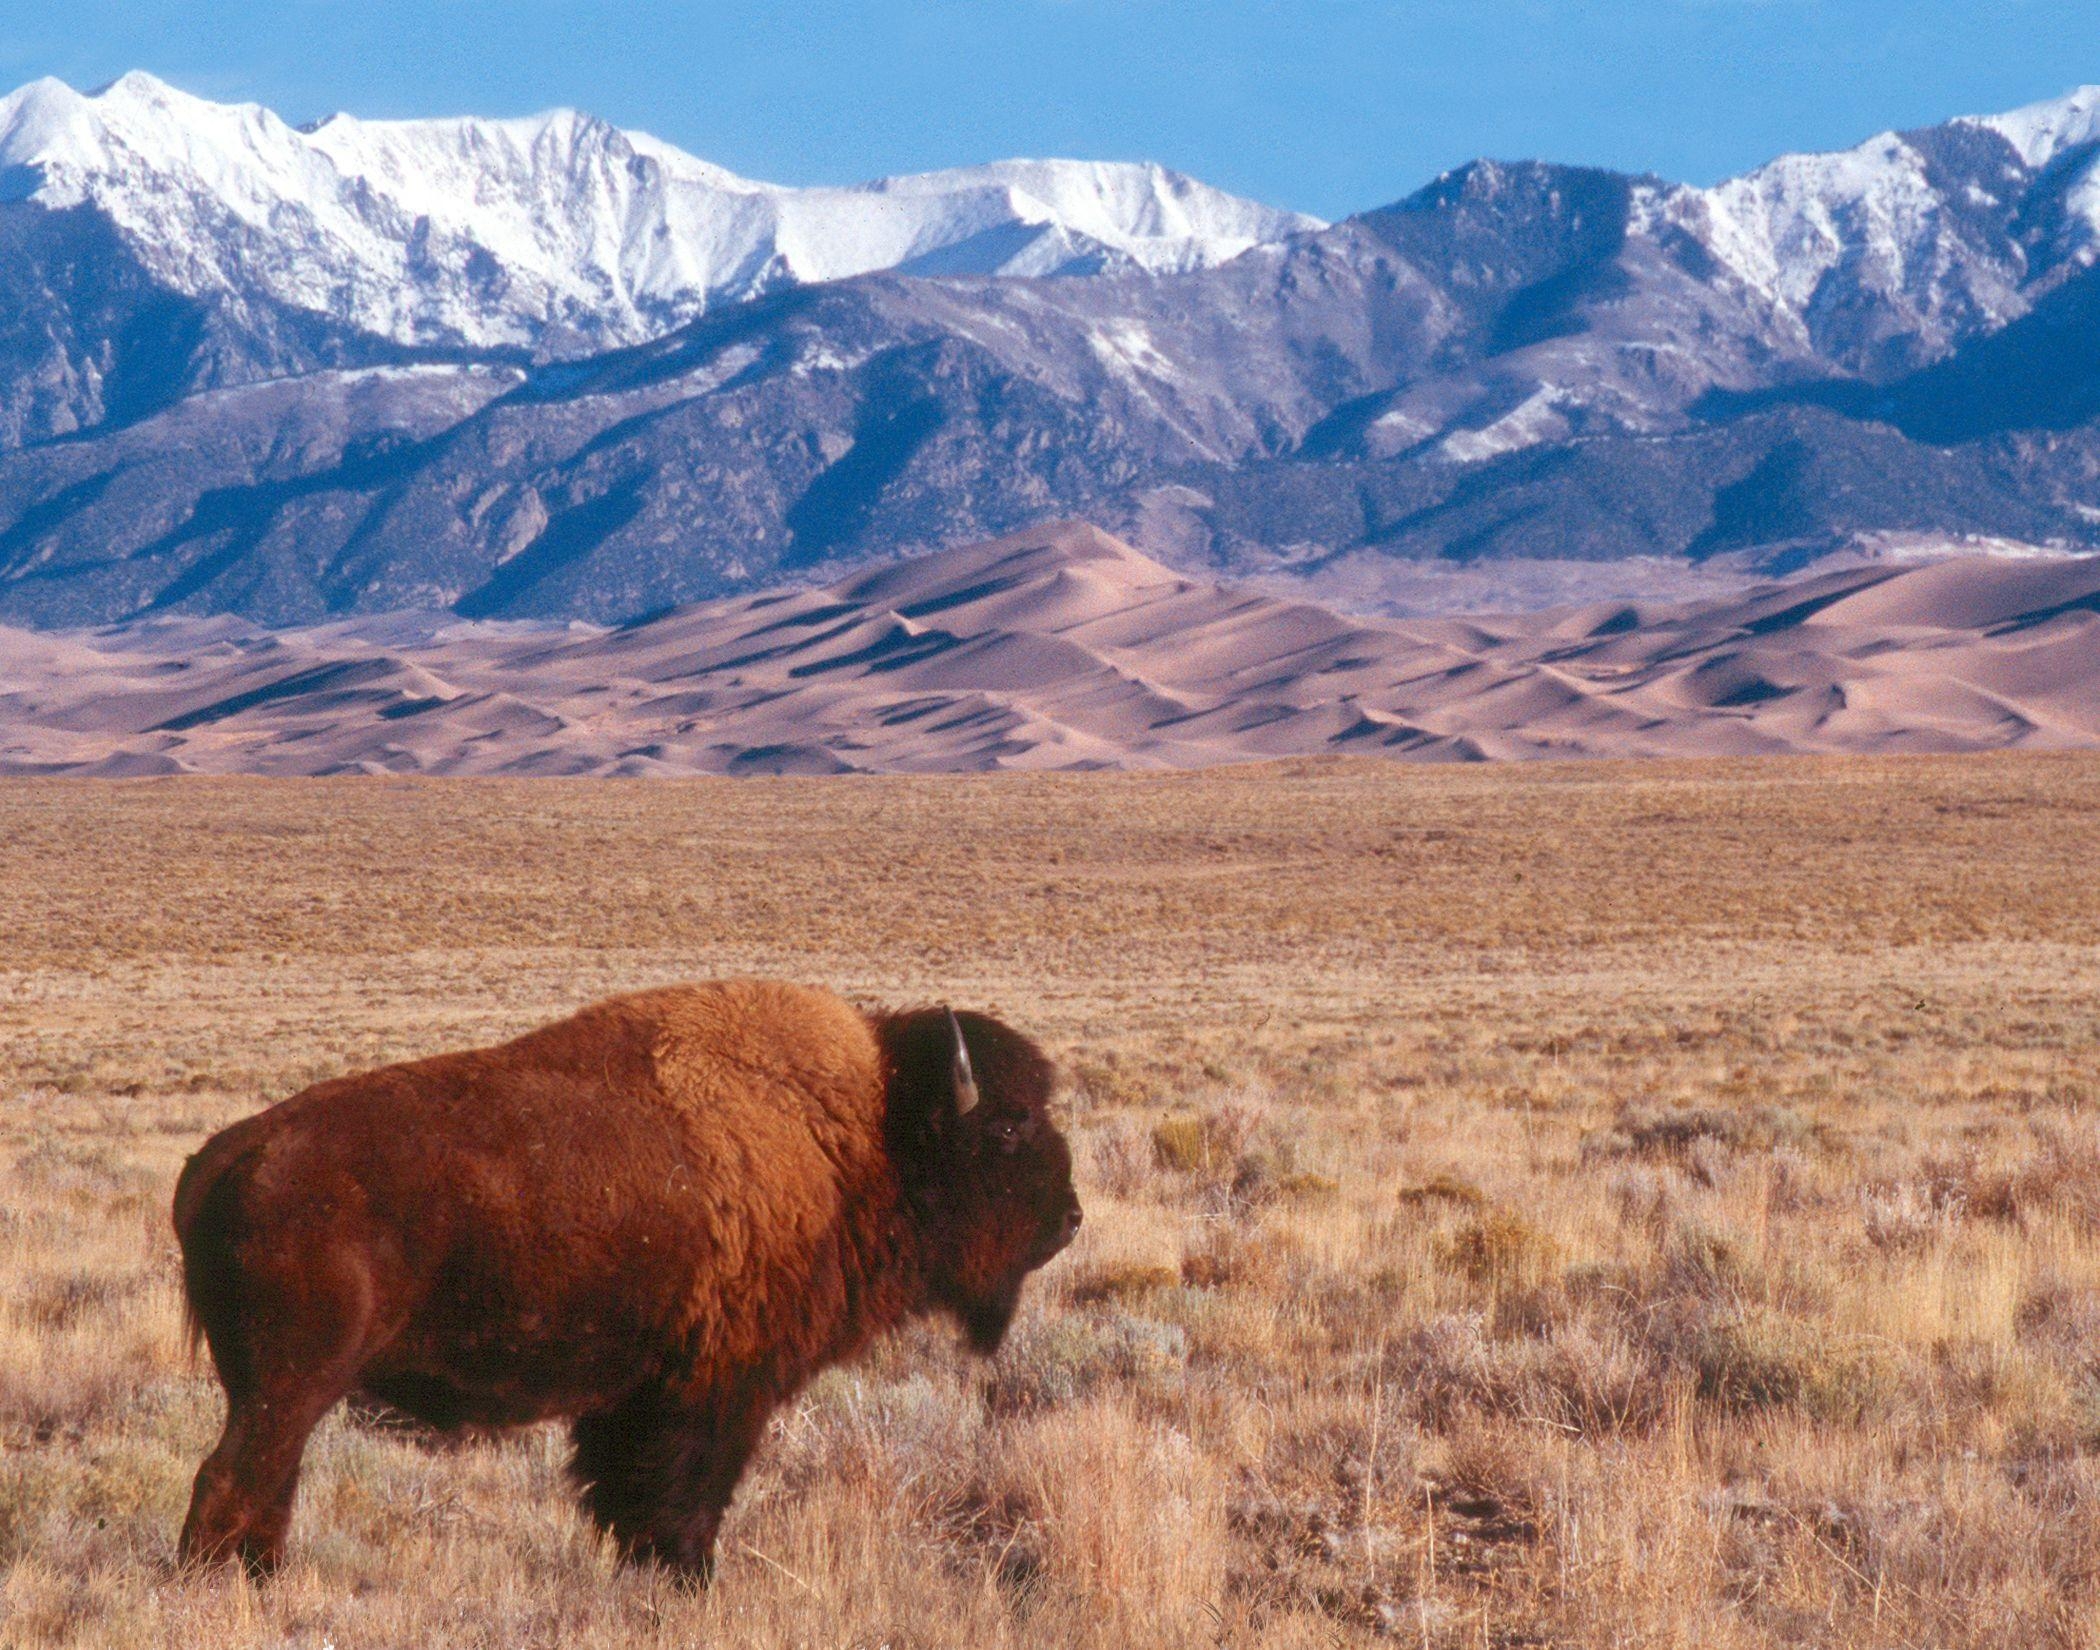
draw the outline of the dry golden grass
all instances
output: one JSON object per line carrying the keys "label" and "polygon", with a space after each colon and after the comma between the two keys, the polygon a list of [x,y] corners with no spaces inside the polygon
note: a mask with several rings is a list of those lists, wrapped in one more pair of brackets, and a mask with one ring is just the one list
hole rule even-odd
{"label": "dry golden grass", "polygon": [[[2086,1645],[2100,1636],[2100,915],[2100,759],[2007,758],[1440,770],[1319,763],[1172,776],[662,783],[222,782],[0,785],[0,1642],[9,1646],[1336,1645]],[[190,1474],[217,1430],[218,1392],[182,1355],[166,1199],[179,1161],[207,1131],[319,1075],[508,1033],[617,988],[733,972],[787,973],[890,1002],[953,995],[1036,1029],[1065,1060],[1088,1222],[1079,1244],[1042,1276],[1001,1359],[979,1365],[930,1328],[820,1380],[780,1423],[729,1520],[718,1586],[702,1599],[614,1566],[570,1506],[554,1432],[440,1451],[338,1414],[315,1439],[286,1574],[270,1588],[168,1573]]]}

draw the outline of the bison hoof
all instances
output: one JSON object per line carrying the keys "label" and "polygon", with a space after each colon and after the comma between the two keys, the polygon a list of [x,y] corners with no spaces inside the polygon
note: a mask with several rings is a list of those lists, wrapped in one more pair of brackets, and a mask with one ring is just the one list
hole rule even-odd
{"label": "bison hoof", "polygon": [[630,1563],[656,1571],[681,1589],[696,1592],[705,1590],[713,1581],[715,1570],[715,1559],[711,1542],[706,1548],[697,1550],[690,1544],[679,1540],[661,1541],[650,1539],[637,1544],[626,1555]]}
{"label": "bison hoof", "polygon": [[176,1568],[179,1574],[199,1576],[218,1570],[222,1566],[237,1564],[252,1581],[261,1582],[270,1579],[281,1567],[283,1559],[282,1547],[275,1545],[264,1545],[237,1539],[214,1543],[184,1542],[178,1550]]}

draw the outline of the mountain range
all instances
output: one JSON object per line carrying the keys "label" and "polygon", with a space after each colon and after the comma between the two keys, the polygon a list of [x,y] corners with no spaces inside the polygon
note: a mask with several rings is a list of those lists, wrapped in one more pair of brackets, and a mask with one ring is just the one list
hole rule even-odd
{"label": "mountain range", "polygon": [[1082,515],[1182,569],[1276,581],[1362,607],[1439,606],[1438,575],[1480,597],[1541,587],[1619,595],[1916,550],[2100,546],[2100,91],[1778,161],[1709,189],[1542,161],[1470,163],[1396,203],[1332,224],[1247,202],[1154,167],[1017,161],[836,190],[746,182],[655,140],[568,112],[522,121],[324,121],[303,129],[131,75],[92,96],[41,81],[0,101],[0,391],[0,619],[45,627],[214,611],[279,625],[397,609],[616,622],[678,603],[846,576],[854,566]]}

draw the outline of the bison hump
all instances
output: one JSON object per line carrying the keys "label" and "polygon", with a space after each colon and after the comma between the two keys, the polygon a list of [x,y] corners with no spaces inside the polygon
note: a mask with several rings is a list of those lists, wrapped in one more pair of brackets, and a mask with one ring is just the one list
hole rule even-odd
{"label": "bison hump", "polygon": [[600,1002],[513,1045],[521,1054],[610,1076],[616,1085],[640,1089],[696,1119],[751,1109],[800,1113],[809,1126],[880,1131],[884,1081],[880,1048],[865,1014],[839,997],[817,988],[774,981],[736,979],[647,990]]}

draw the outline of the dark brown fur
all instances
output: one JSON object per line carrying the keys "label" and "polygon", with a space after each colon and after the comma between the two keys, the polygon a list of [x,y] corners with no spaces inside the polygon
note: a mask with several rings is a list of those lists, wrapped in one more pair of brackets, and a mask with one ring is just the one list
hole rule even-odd
{"label": "dark brown fur", "polygon": [[911,1315],[943,1309],[988,1353],[1000,1343],[1027,1274],[1061,1249],[1079,1222],[1066,1144],[1046,1113],[1052,1069],[1029,1039],[982,1015],[959,1016],[982,1102],[958,1114],[946,1010],[869,1016],[821,990],[740,980],[618,997],[500,1047],[439,1056],[318,1085],[216,1135],[186,1164],[173,1201],[191,1320],[208,1343],[229,1401],[225,1435],[199,1471],[180,1550],[185,1562],[237,1557],[258,1572],[280,1561],[306,1436],[339,1398],[363,1392],[440,1429],[510,1426],[567,1416],[585,1505],[626,1553],[704,1579],[720,1519],[773,1409],[815,1373]]}

